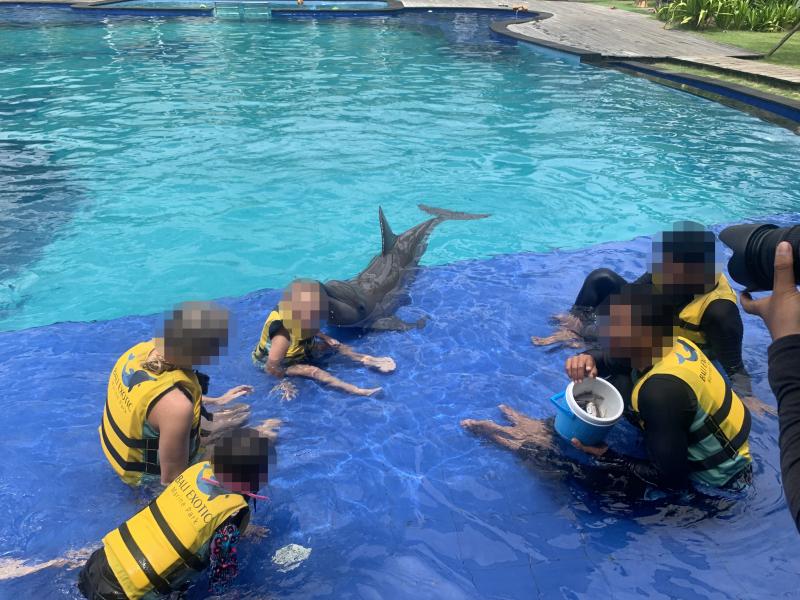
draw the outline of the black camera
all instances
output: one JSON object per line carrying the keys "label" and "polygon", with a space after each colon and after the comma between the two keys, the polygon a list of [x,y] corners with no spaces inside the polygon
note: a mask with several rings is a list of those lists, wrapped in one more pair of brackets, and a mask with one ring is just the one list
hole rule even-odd
{"label": "black camera", "polygon": [[772,224],[742,224],[726,228],[719,235],[721,241],[733,250],[733,255],[728,264],[729,273],[735,281],[745,286],[748,291],[772,290],[774,277],[774,260],[777,245],[784,240],[791,243],[793,250],[795,282],[800,282],[800,256],[798,252],[800,245],[800,225],[780,228]]}

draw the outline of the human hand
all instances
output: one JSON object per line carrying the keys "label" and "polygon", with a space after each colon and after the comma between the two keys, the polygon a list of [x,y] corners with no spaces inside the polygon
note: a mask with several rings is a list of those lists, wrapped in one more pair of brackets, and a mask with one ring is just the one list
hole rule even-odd
{"label": "human hand", "polygon": [[326,344],[332,348],[338,348],[341,344],[339,341],[326,334],[320,332],[316,335],[320,339]]}
{"label": "human hand", "polygon": [[603,456],[607,452],[608,448],[606,444],[599,446],[591,446],[585,445],[576,438],[572,438],[571,442],[574,447],[594,457],[598,458]]}
{"label": "human hand", "polygon": [[368,367],[373,368],[383,373],[388,373],[394,371],[396,368],[396,363],[391,357],[379,357],[365,356],[362,360],[362,364]]}
{"label": "human hand", "polygon": [[252,393],[255,389],[251,386],[247,385],[240,385],[230,389],[224,394],[218,398],[216,404],[219,405],[224,405],[242,396]]}
{"label": "human hand", "polygon": [[297,387],[292,382],[287,379],[283,379],[270,390],[270,395],[278,392],[281,396],[281,400],[286,401],[290,401],[297,397],[298,393]]}
{"label": "human hand", "polygon": [[571,380],[578,383],[582,382],[585,377],[595,378],[598,374],[594,358],[588,354],[582,354],[568,358],[566,362],[565,369],[566,373]]}
{"label": "human hand", "polygon": [[771,296],[754,300],[748,291],[741,294],[741,305],[747,313],[762,317],[772,337],[773,341],[789,335],[800,334],[800,296],[795,281],[793,265],[793,250],[790,242],[781,242],[776,249],[774,267],[774,276],[773,291]]}
{"label": "human hand", "polygon": [[248,538],[263,539],[267,537],[270,532],[270,530],[266,527],[249,523],[243,535],[244,537]]}
{"label": "human hand", "polygon": [[278,436],[278,430],[282,423],[281,419],[273,418],[265,420],[254,428],[261,434],[272,441],[276,440]]}

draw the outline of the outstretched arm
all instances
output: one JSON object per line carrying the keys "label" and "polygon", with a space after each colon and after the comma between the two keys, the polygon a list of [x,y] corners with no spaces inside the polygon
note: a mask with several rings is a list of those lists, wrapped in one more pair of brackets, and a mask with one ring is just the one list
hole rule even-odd
{"label": "outstretched arm", "polygon": [[316,335],[320,339],[329,347],[341,354],[368,367],[373,368],[385,373],[395,371],[396,365],[393,359],[389,357],[374,357],[366,354],[358,353],[349,346],[342,343],[326,334],[320,332]]}
{"label": "outstretched arm", "polygon": [[226,393],[221,396],[217,397],[203,396],[203,403],[210,406],[222,406],[238,398],[253,392],[254,388],[248,385],[239,385],[230,389]]}
{"label": "outstretched arm", "polygon": [[312,365],[300,364],[288,366],[285,371],[286,375],[305,377],[309,378],[343,391],[357,395],[366,396],[372,396],[378,392],[383,388],[360,388],[356,386],[345,382],[335,377],[321,368]]}

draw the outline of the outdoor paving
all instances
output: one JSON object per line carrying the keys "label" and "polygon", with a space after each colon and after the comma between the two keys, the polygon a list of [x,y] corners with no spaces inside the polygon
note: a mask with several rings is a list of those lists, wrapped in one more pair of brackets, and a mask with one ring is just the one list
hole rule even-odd
{"label": "outdoor paving", "polygon": [[800,85],[800,69],[788,66],[779,65],[757,61],[744,60],[736,58],[720,57],[676,56],[675,60],[692,65],[710,67],[726,71],[742,73],[768,78],[775,81],[793,85]]}
{"label": "outdoor paving", "polygon": [[607,7],[574,2],[552,1],[534,1],[526,3],[532,11],[552,12],[552,17],[538,21],[510,25],[509,30],[528,37],[564,45],[598,54],[605,58],[625,58],[630,59],[653,58],[665,58],[677,56],[728,57],[754,57],[754,52],[707,40],[690,32],[664,29],[664,23],[645,15],[623,10],[613,10]]}

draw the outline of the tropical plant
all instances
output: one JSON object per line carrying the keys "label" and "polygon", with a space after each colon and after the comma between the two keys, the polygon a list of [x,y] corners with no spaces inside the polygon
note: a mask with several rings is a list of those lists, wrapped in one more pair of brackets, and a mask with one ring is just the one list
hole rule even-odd
{"label": "tropical plant", "polygon": [[705,29],[711,26],[729,30],[776,31],[790,28],[800,21],[800,0],[675,0],[660,7],[657,12],[659,18],[668,23],[695,29]]}

